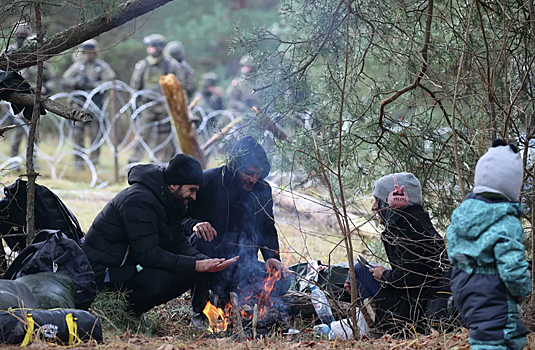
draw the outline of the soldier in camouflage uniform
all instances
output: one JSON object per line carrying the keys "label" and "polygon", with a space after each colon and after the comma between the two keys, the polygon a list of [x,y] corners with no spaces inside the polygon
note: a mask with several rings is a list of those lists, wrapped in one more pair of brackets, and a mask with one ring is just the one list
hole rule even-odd
{"label": "soldier in camouflage uniform", "polygon": [[178,80],[180,81],[188,99],[192,98],[196,90],[195,73],[194,69],[184,60],[184,48],[181,42],[177,41],[170,41],[166,46],[163,52],[164,56],[174,58],[180,64],[179,69],[180,74],[176,75]]}
{"label": "soldier in camouflage uniform", "polygon": [[240,60],[240,64],[241,76],[231,81],[230,85],[226,90],[228,109],[238,116],[239,116],[245,113],[251,112],[251,107],[256,106],[259,108],[263,108],[263,102],[259,99],[258,95],[253,93],[255,87],[249,77],[249,76],[253,71],[253,64],[251,56],[243,56]]}
{"label": "soldier in camouflage uniform", "polygon": [[[64,86],[68,91],[79,90],[89,92],[101,84],[115,79],[115,73],[108,63],[96,57],[99,49],[98,43],[95,39],[90,39],[80,45],[79,50],[82,54],[80,59],[73,63],[63,75],[63,82]],[[85,130],[89,128],[90,140],[90,148],[96,140],[99,134],[101,121],[95,118],[92,122],[86,123],[82,123],[78,122],[73,125],[73,143],[81,148],[85,148],[84,143]],[[91,107],[88,107],[95,117],[99,117],[103,102],[103,93],[98,93],[94,95],[92,100],[99,110],[93,111]],[[82,95],[74,95],[70,102],[71,106],[81,108],[86,101]],[[90,154],[90,160],[95,165],[99,164],[100,147]],[[74,155],[75,167],[78,170],[83,169],[85,162],[80,156]]]}
{"label": "soldier in camouflage uniform", "polygon": [[[16,45],[10,46],[7,50],[10,52],[14,51],[30,43],[34,35],[31,35],[31,28],[26,22],[20,22],[15,25],[13,35],[16,40]],[[44,62],[42,94],[46,96],[51,94],[55,87],[55,83],[56,77],[48,62]],[[10,134],[10,156],[15,157],[19,155],[20,145],[25,134],[26,134],[23,127],[17,127]],[[20,71],[19,73],[35,88],[37,80],[37,66],[31,66]],[[19,119],[12,118],[11,123],[19,124],[23,122]],[[35,159],[33,164],[36,164]]]}
{"label": "soldier in camouflage uniform", "polygon": [[[144,38],[144,42],[147,47],[147,57],[136,63],[134,71],[131,78],[131,87],[136,90],[151,90],[161,93],[161,88],[159,84],[159,80],[161,76],[172,73],[176,76],[179,81],[184,81],[183,71],[179,62],[173,58],[164,56],[163,51],[168,40],[163,36],[156,33]],[[140,112],[139,116],[142,129],[139,135],[150,147],[161,144],[168,137],[172,130],[170,122],[159,123],[154,127],[143,127],[146,125],[152,123],[158,122],[169,117],[165,103],[159,103]],[[140,142],[134,148],[130,158],[129,163],[137,163],[141,161],[144,155],[144,148]],[[162,148],[163,157],[158,157],[164,162],[168,162],[175,154],[175,149],[173,144],[170,142]],[[137,105],[140,106],[151,101],[151,98],[140,96]]]}
{"label": "soldier in camouflage uniform", "polygon": [[214,73],[210,72],[203,75],[202,80],[202,90],[196,94],[200,99],[197,105],[203,109],[206,114],[208,114],[216,110],[223,110],[222,91],[217,85],[219,81],[219,77]]}

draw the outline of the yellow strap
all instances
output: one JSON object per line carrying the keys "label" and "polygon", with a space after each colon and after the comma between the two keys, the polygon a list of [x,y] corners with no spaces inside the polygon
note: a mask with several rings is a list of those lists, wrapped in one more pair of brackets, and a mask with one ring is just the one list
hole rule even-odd
{"label": "yellow strap", "polygon": [[73,314],[71,313],[70,313],[66,315],[66,323],[68,328],[69,334],[69,340],[68,338],[69,345],[71,345],[75,343],[77,344],[81,342],[77,334],[77,318],[74,318]]}
{"label": "yellow strap", "polygon": [[21,347],[29,345],[30,342],[32,341],[34,328],[34,321],[32,315],[33,314],[27,314],[27,329],[26,334],[22,343],[21,342]]}

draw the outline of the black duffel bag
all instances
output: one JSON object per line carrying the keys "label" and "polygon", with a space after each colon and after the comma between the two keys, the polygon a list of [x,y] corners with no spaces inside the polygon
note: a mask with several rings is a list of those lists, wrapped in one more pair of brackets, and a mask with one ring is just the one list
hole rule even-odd
{"label": "black duffel bag", "polygon": [[0,311],[0,342],[7,344],[20,344],[24,346],[28,345],[37,337],[48,342],[64,345],[74,345],[92,339],[102,343],[103,338],[101,326],[100,322],[96,316],[86,311],[74,309],[39,310],[25,309],[16,309],[8,311]]}

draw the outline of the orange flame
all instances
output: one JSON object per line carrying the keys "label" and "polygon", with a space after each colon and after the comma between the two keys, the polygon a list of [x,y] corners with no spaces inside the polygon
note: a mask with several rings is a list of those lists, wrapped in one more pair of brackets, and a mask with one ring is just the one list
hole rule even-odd
{"label": "orange flame", "polygon": [[241,315],[244,319],[248,319],[252,317],[252,315],[248,314],[246,311],[242,309],[241,311]]}
{"label": "orange flame", "polygon": [[220,308],[216,307],[208,301],[202,313],[207,316],[210,324],[209,331],[213,333],[218,332],[223,332],[227,330],[228,324],[228,304],[226,308],[227,313]]}
{"label": "orange flame", "polygon": [[275,290],[274,284],[281,279],[281,272],[274,269],[270,271],[268,276],[264,279],[263,283],[263,287],[257,297],[259,302],[259,319],[262,319],[267,312],[268,307],[272,307],[272,303],[270,297],[271,293]]}

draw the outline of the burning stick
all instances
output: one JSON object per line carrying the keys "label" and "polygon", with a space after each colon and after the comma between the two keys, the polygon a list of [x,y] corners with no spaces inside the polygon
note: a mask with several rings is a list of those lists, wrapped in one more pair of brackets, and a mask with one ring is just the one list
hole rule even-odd
{"label": "burning stick", "polygon": [[253,338],[256,339],[257,333],[258,315],[258,304],[255,304],[253,310],[252,324],[253,330],[252,328],[253,334]]}
{"label": "burning stick", "polygon": [[235,330],[238,337],[239,341],[244,342],[246,341],[245,333],[244,333],[241,314],[241,309],[240,311],[237,295],[235,292],[231,292],[230,295],[230,300],[232,308],[232,315],[231,320],[233,324]]}

